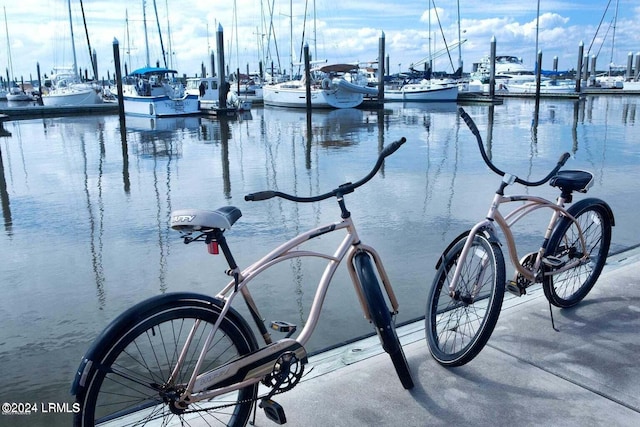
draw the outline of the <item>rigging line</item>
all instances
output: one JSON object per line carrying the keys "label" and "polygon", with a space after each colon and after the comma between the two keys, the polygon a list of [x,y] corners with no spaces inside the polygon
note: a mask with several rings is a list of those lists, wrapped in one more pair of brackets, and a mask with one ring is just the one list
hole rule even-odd
{"label": "rigging line", "polygon": [[455,66],[454,66],[450,51],[449,50],[444,32],[440,22],[439,15],[437,11],[437,8],[435,4],[435,0],[432,0],[432,2],[435,13],[441,33],[445,45],[452,69],[453,72],[455,72]]}
{"label": "rigging line", "polygon": [[275,29],[273,22],[274,6],[275,0],[272,0],[272,2],[267,4],[269,9],[270,19],[269,31],[267,45],[268,55],[270,59],[271,57],[270,50],[270,46],[271,34],[273,35],[273,39],[274,45],[276,52],[276,57],[279,73],[282,69],[276,36]]}
{"label": "rigging line", "polygon": [[603,22],[607,12],[612,0],[608,0],[610,1],[607,4],[607,5],[596,30],[596,32],[593,37],[588,49],[587,50],[587,56],[588,56],[594,43],[601,26]]}

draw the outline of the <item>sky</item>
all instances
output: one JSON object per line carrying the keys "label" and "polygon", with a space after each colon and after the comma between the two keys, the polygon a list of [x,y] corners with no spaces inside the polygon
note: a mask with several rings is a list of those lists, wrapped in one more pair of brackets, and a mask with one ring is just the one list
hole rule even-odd
{"label": "sky", "polygon": [[[143,0],[71,0],[71,12],[77,62],[80,70],[90,68],[89,47],[96,52],[99,78],[114,76],[114,41],[118,41],[121,62],[129,71],[146,65],[147,43],[151,65],[164,64],[158,31],[160,26],[168,66],[187,76],[199,75],[203,63],[210,73],[210,52],[217,54],[217,32],[221,27],[224,41],[225,60],[230,69],[257,71],[260,58],[267,67],[274,64],[288,70],[291,62],[300,63],[303,35],[313,58],[331,63],[364,63],[377,60],[382,35],[391,73],[405,71],[414,63],[418,69],[431,52],[443,52],[434,62],[436,71],[452,72],[461,59],[466,73],[472,71],[472,64],[490,53],[491,39],[495,37],[498,54],[519,56],[532,68],[536,60],[536,32],[538,51],[542,52],[544,69],[552,68],[554,56],[558,58],[558,69],[576,69],[580,42],[584,44],[584,52],[597,56],[598,69],[606,69],[609,63],[626,66],[629,53],[640,53],[640,3],[636,0],[525,1],[443,0],[345,0],[341,2],[333,0],[243,0],[205,1],[145,0],[146,21],[143,17]],[[38,65],[42,76],[50,74],[54,67],[71,66],[73,61],[67,0],[20,0],[18,8],[5,2],[6,25],[0,51],[0,61],[15,79],[37,79]],[[456,46],[459,28],[463,41],[459,50]],[[81,4],[84,9],[86,29],[82,19]],[[144,35],[145,20],[148,44]]]}

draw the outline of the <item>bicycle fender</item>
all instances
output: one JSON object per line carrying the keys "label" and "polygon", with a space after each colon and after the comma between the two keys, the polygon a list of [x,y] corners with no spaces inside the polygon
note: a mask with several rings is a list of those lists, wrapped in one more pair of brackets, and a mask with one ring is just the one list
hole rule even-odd
{"label": "bicycle fender", "polygon": [[[439,269],[443,261],[448,255],[453,246],[463,239],[466,239],[471,231],[470,229],[465,231],[455,238],[449,244],[438,259],[434,269],[438,270]],[[490,241],[488,242],[499,244],[499,240],[495,234],[494,231],[486,227],[479,230]]]}
{"label": "bicycle fender", "polygon": [[611,221],[611,225],[615,227],[615,221],[613,212],[609,205],[604,201],[600,199],[596,198],[587,198],[581,200],[570,206],[567,210],[573,217],[576,213],[581,210],[585,207],[591,205],[598,205],[603,207],[607,213]]}
{"label": "bicycle fender", "polygon": [[368,253],[364,252],[359,252],[354,257],[354,263],[361,291],[367,303],[370,319],[378,333],[385,335],[385,337],[382,341],[382,345],[385,352],[392,354],[400,350],[395,340],[391,339],[389,327],[391,323],[391,316],[381,291],[380,284],[375,274],[373,261]]}
{"label": "bicycle fender", "polygon": [[[79,367],[75,374],[71,389],[71,394],[76,395],[83,391],[87,378],[97,369],[96,362],[103,358],[106,348],[121,334],[123,329],[141,321],[146,317],[149,310],[164,306],[170,307],[180,301],[193,301],[206,306],[214,305],[220,309],[224,306],[224,302],[220,299],[201,294],[185,292],[178,292],[155,296],[138,303],[122,313],[112,321],[94,341],[83,357]],[[244,327],[246,331],[251,331],[250,327],[234,308],[230,306],[226,316]],[[257,343],[253,334],[249,333],[246,335],[254,339],[253,346],[257,349]]]}

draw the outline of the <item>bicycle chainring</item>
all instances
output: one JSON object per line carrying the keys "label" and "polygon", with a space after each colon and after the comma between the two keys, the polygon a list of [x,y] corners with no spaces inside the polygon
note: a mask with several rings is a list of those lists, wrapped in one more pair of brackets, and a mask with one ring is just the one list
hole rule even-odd
{"label": "bicycle chainring", "polygon": [[304,369],[304,365],[296,356],[294,352],[285,352],[275,362],[272,372],[263,379],[263,384],[273,389],[272,394],[281,393],[290,390],[299,382],[303,374]]}
{"label": "bicycle chainring", "polygon": [[[537,254],[536,252],[532,252],[527,254],[521,258],[520,263],[525,269],[529,270],[533,269]],[[523,290],[532,284],[532,282],[519,273],[516,273],[514,280],[517,284],[518,288]],[[536,277],[536,281],[538,281],[538,277]]]}

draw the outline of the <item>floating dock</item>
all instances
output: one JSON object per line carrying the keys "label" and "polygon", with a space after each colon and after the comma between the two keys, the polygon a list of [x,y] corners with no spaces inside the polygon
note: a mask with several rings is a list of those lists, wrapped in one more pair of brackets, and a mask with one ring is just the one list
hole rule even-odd
{"label": "floating dock", "polygon": [[117,114],[118,110],[118,104],[114,102],[100,104],[77,106],[45,106],[29,104],[24,106],[17,107],[9,106],[4,106],[0,107],[0,114],[7,116],[4,121],[9,120],[29,119],[36,117],[47,117],[66,116],[79,115],[102,114]]}

